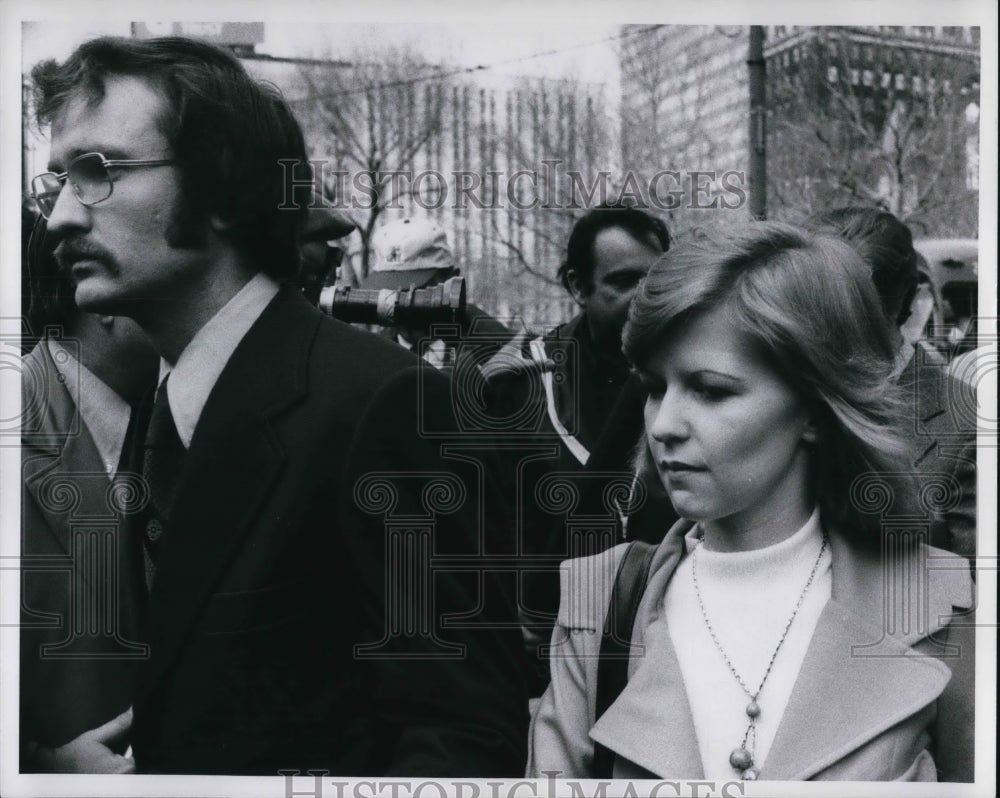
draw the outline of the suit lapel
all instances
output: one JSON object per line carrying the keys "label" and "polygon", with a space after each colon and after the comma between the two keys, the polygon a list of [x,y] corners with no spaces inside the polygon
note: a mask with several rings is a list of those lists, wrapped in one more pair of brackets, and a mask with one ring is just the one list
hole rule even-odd
{"label": "suit lapel", "polygon": [[937,437],[927,435],[928,425],[933,423],[936,418],[946,412],[943,394],[943,375],[935,367],[918,362],[923,356],[921,352],[915,349],[912,357],[900,375],[897,384],[907,397],[907,405],[911,408],[910,417],[906,419],[907,433],[915,445],[910,462],[917,468],[938,446]]}
{"label": "suit lapel", "polygon": [[139,695],[144,695],[170,667],[184,639],[259,514],[284,463],[284,453],[271,421],[307,392],[307,370],[311,340],[321,318],[307,305],[280,292],[240,343],[209,396],[188,451],[170,525],[161,541],[148,615],[148,637],[153,654],[148,670],[140,674]]}

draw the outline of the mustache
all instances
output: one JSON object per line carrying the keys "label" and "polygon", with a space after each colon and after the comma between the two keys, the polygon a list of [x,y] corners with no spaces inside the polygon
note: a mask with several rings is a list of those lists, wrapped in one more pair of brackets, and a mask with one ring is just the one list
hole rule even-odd
{"label": "mustache", "polygon": [[68,269],[76,262],[82,260],[95,260],[113,263],[114,259],[111,253],[102,247],[82,238],[75,238],[62,241],[56,249],[54,254],[61,268]]}

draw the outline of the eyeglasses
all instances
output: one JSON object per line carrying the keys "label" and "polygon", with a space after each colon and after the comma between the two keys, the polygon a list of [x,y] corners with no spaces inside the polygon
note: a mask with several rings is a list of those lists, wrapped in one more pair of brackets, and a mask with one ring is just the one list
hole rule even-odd
{"label": "eyeglasses", "polygon": [[83,154],[73,159],[69,164],[66,172],[60,173],[45,172],[32,179],[32,195],[43,217],[48,219],[54,209],[64,183],[68,180],[77,199],[85,206],[92,206],[109,198],[113,192],[114,180],[109,169],[121,167],[156,166],[169,165],[174,161],[165,159],[145,160],[108,160],[101,153],[94,152]]}

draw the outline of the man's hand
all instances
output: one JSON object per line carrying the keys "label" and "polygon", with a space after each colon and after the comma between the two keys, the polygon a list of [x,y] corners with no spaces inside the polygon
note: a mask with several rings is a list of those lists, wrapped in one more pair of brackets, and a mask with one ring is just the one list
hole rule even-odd
{"label": "man's hand", "polygon": [[116,754],[110,746],[123,742],[127,736],[132,722],[132,709],[130,708],[117,717],[99,727],[85,732],[69,742],[54,749],[39,747],[35,752],[35,756],[46,771],[56,773],[80,773],[115,774],[134,773],[136,764],[132,758]]}

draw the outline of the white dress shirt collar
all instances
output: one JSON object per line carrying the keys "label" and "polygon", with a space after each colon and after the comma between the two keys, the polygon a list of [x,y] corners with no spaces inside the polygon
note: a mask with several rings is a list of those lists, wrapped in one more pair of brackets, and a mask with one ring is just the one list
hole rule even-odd
{"label": "white dress shirt collar", "polygon": [[280,289],[278,283],[263,273],[258,273],[211,319],[201,328],[173,364],[161,359],[158,385],[170,374],[167,390],[170,408],[179,437],[185,448],[189,448],[200,416],[215,384],[238,345]]}

